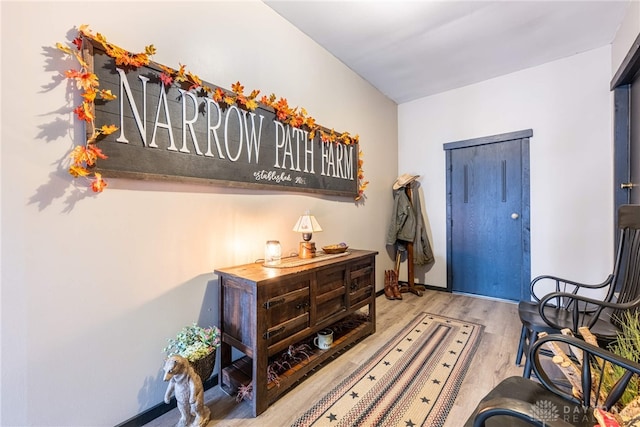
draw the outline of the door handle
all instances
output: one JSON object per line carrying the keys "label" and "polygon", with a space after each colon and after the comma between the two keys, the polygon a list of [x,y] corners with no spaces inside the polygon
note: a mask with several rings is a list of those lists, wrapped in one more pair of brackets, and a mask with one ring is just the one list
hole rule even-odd
{"label": "door handle", "polygon": [[514,219],[515,220],[519,218],[519,214],[514,212],[514,213],[511,214],[511,219]]}
{"label": "door handle", "polygon": [[623,189],[631,189],[638,186],[639,185],[634,183],[628,182],[626,183],[621,183],[620,188]]}

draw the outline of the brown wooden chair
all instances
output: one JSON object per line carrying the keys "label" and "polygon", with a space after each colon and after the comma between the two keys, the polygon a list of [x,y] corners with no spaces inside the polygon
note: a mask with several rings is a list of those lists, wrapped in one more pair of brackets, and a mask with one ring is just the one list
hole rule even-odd
{"label": "brown wooden chair", "polygon": [[[544,426],[551,427],[584,426],[592,427],[599,425],[593,414],[593,408],[609,410],[620,400],[633,377],[640,375],[640,364],[618,356],[609,351],[587,343],[579,338],[556,334],[542,337],[533,344],[527,359],[532,359],[533,372],[540,382],[518,376],[510,377],[502,381],[483,398],[466,422],[463,427],[497,427]],[[582,390],[593,390],[593,393],[582,393],[581,397],[575,397],[565,378],[559,376],[558,368],[546,357],[545,350],[548,343],[554,343],[562,347],[569,355],[569,344],[573,349],[574,360],[581,363],[583,375],[578,376]],[[601,371],[610,376],[612,366],[616,371],[610,382],[599,380]],[[608,393],[604,383],[613,384]],[[599,373],[594,382],[593,372]]]}
{"label": "brown wooden chair", "polygon": [[[520,365],[523,355],[528,354],[528,350],[535,342],[539,332],[556,333],[563,329],[570,329],[574,334],[579,335],[579,328],[585,326],[597,337],[603,347],[615,339],[619,330],[617,320],[624,311],[640,307],[640,205],[622,205],[618,213],[619,243],[613,271],[606,280],[598,284],[585,284],[548,275],[536,277],[531,284],[531,294],[534,301],[520,301],[518,308],[522,329],[515,364]],[[540,296],[542,284],[550,281],[554,282],[556,291]],[[531,372],[531,363],[527,358],[522,376],[529,379]],[[591,292],[598,289],[604,296],[598,299],[586,296],[584,291]]]}

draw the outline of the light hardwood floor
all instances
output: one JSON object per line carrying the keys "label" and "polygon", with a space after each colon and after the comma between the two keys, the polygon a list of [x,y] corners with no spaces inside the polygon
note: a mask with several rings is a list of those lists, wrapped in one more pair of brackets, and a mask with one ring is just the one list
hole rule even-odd
{"label": "light hardwood floor", "polygon": [[[464,423],[481,398],[502,379],[514,375],[521,375],[522,369],[514,364],[521,324],[518,318],[517,304],[463,295],[457,295],[439,291],[428,291],[421,297],[403,293],[403,300],[387,300],[383,295],[376,299],[377,312],[376,333],[366,338],[323,368],[313,374],[257,417],[253,419],[248,402],[236,403],[234,398],[227,395],[216,386],[206,392],[205,401],[211,412],[211,420],[208,427],[218,426],[279,427],[289,426],[337,383],[370,357],[377,349],[388,341],[421,311],[467,320],[485,325],[485,330],[479,347],[447,419],[445,427],[459,427]],[[175,409],[148,423],[149,427],[170,427],[175,425],[179,418],[179,412]]]}

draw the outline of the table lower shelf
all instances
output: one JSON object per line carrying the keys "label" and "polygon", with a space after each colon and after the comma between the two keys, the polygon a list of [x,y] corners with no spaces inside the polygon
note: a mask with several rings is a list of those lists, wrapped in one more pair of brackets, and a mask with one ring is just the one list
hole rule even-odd
{"label": "table lower shelf", "polygon": [[[303,356],[299,362],[283,372],[278,373],[277,381],[272,381],[267,384],[267,401],[271,404],[296,385],[310,375],[358,342],[375,331],[375,326],[372,322],[367,320],[335,339],[331,348],[323,351],[312,346],[310,351],[305,351],[309,357]],[[235,395],[241,387],[247,387],[252,381],[252,359],[246,356],[237,360],[222,370],[221,388],[229,395]]]}

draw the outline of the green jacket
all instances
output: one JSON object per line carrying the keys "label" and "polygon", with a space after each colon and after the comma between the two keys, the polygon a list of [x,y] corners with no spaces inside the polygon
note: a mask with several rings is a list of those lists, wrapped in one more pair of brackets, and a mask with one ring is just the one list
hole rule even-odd
{"label": "green jacket", "polygon": [[427,234],[421,209],[421,205],[418,191],[416,191],[419,184],[412,184],[416,187],[413,190],[413,205],[405,191],[405,187],[394,191],[394,202],[391,220],[387,234],[386,241],[387,245],[403,244],[407,242],[413,242],[413,262],[417,265],[426,265],[434,262],[434,257],[430,243]]}

